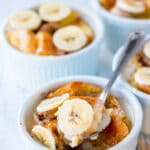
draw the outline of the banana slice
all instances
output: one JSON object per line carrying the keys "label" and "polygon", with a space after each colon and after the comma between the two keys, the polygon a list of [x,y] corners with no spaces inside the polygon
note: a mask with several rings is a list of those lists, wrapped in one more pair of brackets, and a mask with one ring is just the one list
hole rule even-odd
{"label": "banana slice", "polygon": [[134,77],[136,82],[141,85],[143,85],[150,86],[150,67],[143,67],[137,70],[139,71],[136,72]]}
{"label": "banana slice", "polygon": [[15,13],[9,17],[9,22],[11,27],[15,29],[24,30],[32,30],[36,29],[40,26],[41,22],[41,20],[37,13],[31,10],[22,10],[24,11],[20,11]]}
{"label": "banana slice", "polygon": [[39,9],[39,13],[42,19],[49,22],[57,22],[62,20],[68,16],[70,15],[71,11],[72,10],[68,7],[62,4],[54,3],[46,3],[48,4],[43,4]]}
{"label": "banana slice", "polygon": [[42,101],[37,107],[38,108],[36,108],[38,113],[40,113],[48,111],[53,110],[60,106],[60,105],[64,103],[64,102],[69,96],[69,94],[63,94],[63,95],[56,97],[55,97],[48,99]]}
{"label": "banana slice", "polygon": [[72,52],[80,49],[85,46],[87,42],[87,38],[85,34],[79,27],[71,25],[71,26],[64,27],[56,31],[53,37],[54,44],[61,50],[64,51]]}
{"label": "banana slice", "polygon": [[145,56],[149,58],[150,60],[150,41],[149,41],[145,43],[143,51]]}
{"label": "banana slice", "polygon": [[40,142],[46,146],[51,150],[56,150],[55,140],[51,130],[46,128],[39,125],[35,125],[37,126],[34,126],[31,132],[31,135],[35,138],[39,140]]}
{"label": "banana slice", "polygon": [[65,136],[74,137],[83,133],[88,130],[92,123],[93,122],[94,114],[93,110],[90,104],[84,100],[76,98],[69,101],[64,102],[64,103],[60,108],[59,106],[58,115],[58,128],[63,132]]}
{"label": "banana slice", "polygon": [[146,8],[145,4],[143,0],[117,0],[117,6],[121,9],[130,13],[137,14],[139,14],[144,12]]}

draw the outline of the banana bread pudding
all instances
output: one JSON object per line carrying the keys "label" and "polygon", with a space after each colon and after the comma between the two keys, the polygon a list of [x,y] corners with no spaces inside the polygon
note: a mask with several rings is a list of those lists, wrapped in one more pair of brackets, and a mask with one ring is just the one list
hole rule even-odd
{"label": "banana bread pudding", "polygon": [[150,94],[150,40],[147,40],[142,47],[142,49],[136,54],[132,57],[128,64],[125,68],[123,72],[123,75],[132,86],[146,93]]}
{"label": "banana bread pudding", "polygon": [[6,36],[10,44],[15,48],[25,53],[34,54],[42,56],[46,56],[50,55],[57,56],[69,54],[82,49],[90,44],[94,40],[94,35],[93,31],[89,25],[84,21],[79,12],[70,8],[69,6],[63,4],[57,3],[52,3],[48,3],[42,4],[37,7],[33,9],[28,9],[16,12],[11,15],[8,19],[6,26]]}
{"label": "banana bread pudding", "polygon": [[[104,106],[96,107],[100,101],[96,97],[102,92],[102,88],[98,86],[84,82],[74,81],[60,87],[50,92],[39,104],[36,108],[33,118],[34,122],[31,130],[31,134],[33,138],[39,141],[46,146],[51,150],[93,150],[95,149],[104,150],[111,147],[115,145],[124,139],[129,133],[132,126],[131,122],[127,117],[116,98],[111,93],[109,96]],[[97,129],[101,131],[99,135],[91,139],[84,140],[85,137],[97,131]]]}

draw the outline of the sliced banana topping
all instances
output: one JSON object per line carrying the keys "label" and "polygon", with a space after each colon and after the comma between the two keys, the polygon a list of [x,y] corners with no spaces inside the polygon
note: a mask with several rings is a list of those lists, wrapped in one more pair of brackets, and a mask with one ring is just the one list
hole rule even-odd
{"label": "sliced banana topping", "polygon": [[149,58],[150,60],[150,41],[149,41],[145,43],[143,51],[145,56]]}
{"label": "sliced banana topping", "polygon": [[145,4],[143,0],[117,0],[117,5],[116,3],[117,7],[118,7],[124,11],[126,11],[130,13],[136,14],[143,13],[144,12],[146,8]]}
{"label": "sliced banana topping", "polygon": [[46,128],[39,125],[35,125],[37,126],[34,126],[31,133],[33,137],[34,137],[40,141],[40,142],[46,146],[51,150],[56,150],[55,140],[51,130]]}
{"label": "sliced banana topping", "polygon": [[39,9],[39,13],[42,19],[49,22],[55,22],[63,20],[65,18],[70,15],[71,11],[71,10],[68,6],[58,3],[45,3],[47,4],[43,4]]}
{"label": "sliced banana topping", "polygon": [[60,29],[56,31],[53,37],[54,44],[61,50],[64,51],[69,51],[69,52],[78,50],[85,46],[87,42],[87,38],[85,34],[79,27],[75,26],[71,25],[73,26],[68,26]]}
{"label": "sliced banana topping", "polygon": [[150,67],[143,67],[139,69],[138,69],[137,73],[136,71],[134,78],[135,76],[135,81],[139,84],[143,85],[150,86]]}
{"label": "sliced banana topping", "polygon": [[90,104],[84,100],[76,98],[69,101],[64,102],[64,103],[60,108],[59,106],[58,115],[58,128],[63,132],[65,136],[69,136],[71,137],[79,135],[83,133],[88,130],[92,123],[93,122],[94,114],[93,110]]}
{"label": "sliced banana topping", "polygon": [[9,17],[9,23],[12,28],[22,30],[32,30],[36,29],[40,26],[41,22],[41,20],[37,13],[31,10],[22,10],[24,11],[20,11],[15,13]]}
{"label": "sliced banana topping", "polygon": [[60,105],[64,103],[64,102],[69,96],[69,94],[65,93],[67,94],[63,94],[63,95],[48,99],[42,101],[37,107],[37,112],[40,113],[48,111],[53,110],[60,106]]}

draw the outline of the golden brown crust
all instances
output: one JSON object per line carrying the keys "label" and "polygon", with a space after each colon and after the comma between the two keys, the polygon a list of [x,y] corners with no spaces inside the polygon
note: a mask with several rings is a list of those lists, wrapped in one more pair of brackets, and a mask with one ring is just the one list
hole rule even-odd
{"label": "golden brown crust", "polygon": [[100,93],[102,89],[99,87],[98,86],[86,83],[77,81],[73,81],[75,82],[71,82],[59,88],[55,91],[54,92],[50,92],[48,95],[48,98],[56,96],[59,96],[65,93],[69,93],[71,97],[72,96],[96,96]]}
{"label": "golden brown crust", "polygon": [[107,9],[109,9],[113,7],[115,5],[116,1],[117,0],[99,0],[102,5]]}
{"label": "golden brown crust", "polygon": [[44,31],[40,31],[36,36],[38,43],[38,47],[36,51],[36,54],[39,55],[55,55],[56,53],[57,52],[55,47],[52,41],[52,37],[49,33]]}
{"label": "golden brown crust", "polygon": [[[113,146],[117,144],[122,140],[129,134],[129,130],[128,126],[122,118],[118,116],[113,116],[110,124],[103,132],[101,132],[97,140],[93,140],[93,141],[88,140],[83,143],[82,144],[79,148],[79,149],[80,150],[84,150],[88,149],[86,147],[90,148],[91,149],[97,149],[102,148],[102,150],[104,150]],[[77,150],[78,150],[78,148],[76,149]]]}
{"label": "golden brown crust", "polygon": [[[33,33],[35,32],[30,31],[22,30],[20,31],[15,31],[7,32],[7,36],[6,34],[8,40],[15,48],[19,49],[23,52],[27,53],[34,54],[37,48],[37,41],[35,37],[37,36]],[[25,38],[22,38],[23,37]]]}
{"label": "golden brown crust", "polygon": [[108,126],[109,127],[105,129],[102,134],[104,139],[104,143],[107,145],[111,146],[116,144],[118,143],[124,138],[128,135],[129,131],[128,127],[127,126],[123,121],[122,118],[121,118],[117,116],[113,116],[112,119],[111,124]]}

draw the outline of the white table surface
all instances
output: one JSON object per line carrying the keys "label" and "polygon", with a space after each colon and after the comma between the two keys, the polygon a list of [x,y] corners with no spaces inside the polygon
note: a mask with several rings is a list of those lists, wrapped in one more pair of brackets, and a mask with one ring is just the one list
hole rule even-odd
{"label": "white table surface", "polygon": [[[11,83],[7,77],[7,72],[5,72],[5,77],[4,74],[5,66],[0,60],[0,150],[11,150],[9,149],[16,150],[32,150],[32,149],[26,141],[22,139],[19,132],[17,124],[17,119],[18,111],[20,107],[26,98],[31,93],[26,91],[25,90],[18,87],[16,87],[16,85]],[[27,6],[31,4],[32,3],[37,3],[42,1],[40,0],[0,0],[0,23],[10,12],[19,8],[19,6]],[[100,74],[104,76],[110,74],[111,70],[110,65],[109,65],[112,59],[112,57],[111,53],[110,53],[104,49],[102,49],[101,52],[101,61],[102,59],[100,66]],[[73,0],[78,3],[82,3],[82,7],[87,7],[87,0]],[[87,10],[91,11],[91,7]],[[1,56],[0,58],[1,60],[3,56]],[[4,43],[0,43],[0,45],[2,44]]]}

